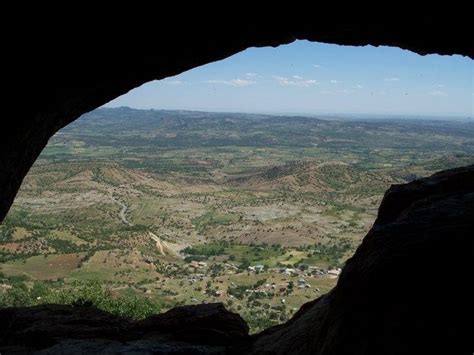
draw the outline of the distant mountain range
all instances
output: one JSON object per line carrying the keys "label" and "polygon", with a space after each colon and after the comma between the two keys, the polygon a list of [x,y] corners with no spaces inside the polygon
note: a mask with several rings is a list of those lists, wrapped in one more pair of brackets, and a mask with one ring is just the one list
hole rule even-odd
{"label": "distant mountain range", "polygon": [[[57,136],[72,134],[78,135],[88,144],[129,145],[167,147],[212,147],[235,146],[274,147],[315,147],[331,149],[378,148],[439,150],[457,150],[467,152],[474,152],[474,123],[469,121],[452,121],[409,119],[351,120],[332,120],[301,116],[279,116],[239,113],[224,113],[189,111],[149,110],[138,110],[125,107],[119,108],[102,108],[89,113],[65,128]],[[104,137],[114,137],[107,141]]]}

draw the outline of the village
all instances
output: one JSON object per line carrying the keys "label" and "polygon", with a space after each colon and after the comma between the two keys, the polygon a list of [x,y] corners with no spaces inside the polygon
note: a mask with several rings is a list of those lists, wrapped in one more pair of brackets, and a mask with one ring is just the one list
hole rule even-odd
{"label": "village", "polygon": [[[300,296],[307,298],[320,295],[325,292],[325,285],[334,285],[341,272],[341,268],[325,269],[317,266],[283,267],[268,268],[262,264],[252,265],[243,270],[233,263],[226,262],[220,263],[212,263],[201,261],[192,261],[187,265],[190,273],[186,278],[188,285],[194,290],[200,292],[201,296],[190,296],[190,301],[194,303],[223,302],[231,303],[238,300],[267,298],[285,305],[288,297],[293,298]],[[249,283],[242,284],[243,279]],[[219,272],[214,271],[218,268]]]}

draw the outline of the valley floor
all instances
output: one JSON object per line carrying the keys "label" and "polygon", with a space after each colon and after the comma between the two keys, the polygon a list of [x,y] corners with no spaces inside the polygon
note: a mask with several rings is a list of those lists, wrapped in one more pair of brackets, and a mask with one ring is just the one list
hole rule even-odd
{"label": "valley floor", "polygon": [[[227,145],[213,141],[204,147],[201,137],[193,147],[158,147],[149,142],[162,139],[179,138],[179,128],[158,128],[152,141],[147,141],[153,130],[143,127],[134,133],[146,140],[137,140],[133,134],[125,137],[121,130],[102,132],[86,120],[83,127],[71,127],[54,137],[26,178],[12,209],[0,230],[0,307],[47,303],[94,304],[117,314],[138,318],[182,304],[223,302],[228,309],[240,313],[255,332],[287,320],[302,304],[327,292],[335,285],[340,269],[353,253],[373,223],[384,192],[390,185],[406,182],[441,169],[470,164],[474,161],[472,138],[463,127],[457,134],[443,126],[437,129],[435,138],[427,140],[423,132],[401,151],[395,147],[406,132],[399,132],[398,123],[364,132],[378,138],[379,146],[363,142],[358,125],[342,126],[338,121],[331,136],[320,143],[298,146],[292,135],[281,129],[281,119],[265,127],[268,147],[249,143],[236,145],[232,140],[235,135],[248,139],[254,133],[224,126]],[[314,131],[331,124],[317,120]],[[189,128],[195,135],[213,131]],[[294,127],[303,133],[308,120]]]}

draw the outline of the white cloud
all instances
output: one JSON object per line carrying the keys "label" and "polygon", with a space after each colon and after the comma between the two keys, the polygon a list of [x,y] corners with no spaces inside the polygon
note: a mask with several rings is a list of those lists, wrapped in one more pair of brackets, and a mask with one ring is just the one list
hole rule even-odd
{"label": "white cloud", "polygon": [[163,81],[165,84],[172,85],[183,85],[187,84],[187,82],[179,80],[167,80]]}
{"label": "white cloud", "polygon": [[428,95],[433,96],[438,96],[436,97],[443,96],[447,96],[447,94],[443,91],[439,90],[435,90],[430,92],[429,91]]}
{"label": "white cloud", "polygon": [[224,80],[208,80],[204,82],[208,83],[217,84],[221,84],[236,87],[243,87],[255,84],[256,83],[255,81],[237,78],[238,79]]}
{"label": "white cloud", "polygon": [[249,72],[245,74],[245,76],[250,77],[256,77],[259,75],[256,73]]}
{"label": "white cloud", "polygon": [[445,86],[444,84],[436,84],[436,87],[441,89],[442,88],[446,87]]}
{"label": "white cloud", "polygon": [[334,93],[333,91],[327,90],[324,90],[320,91],[321,94],[326,95],[333,95]]}
{"label": "white cloud", "polygon": [[354,89],[361,89],[364,87],[360,84],[356,84],[353,88]]}
{"label": "white cloud", "polygon": [[394,82],[399,81],[399,78],[397,77],[392,77],[388,78],[385,78],[384,81],[387,82]]}
{"label": "white cloud", "polygon": [[313,64],[313,67],[318,69],[322,68],[322,66],[318,64]]}
{"label": "white cloud", "polygon": [[271,77],[281,85],[286,86],[308,87],[310,86],[319,84],[316,80],[310,79],[305,79],[299,76],[295,75],[291,78],[292,79],[286,77],[276,76]]}
{"label": "white cloud", "polygon": [[329,83],[336,84],[340,83],[342,82],[334,79],[333,79],[329,81],[331,82]]}
{"label": "white cloud", "polygon": [[339,93],[348,94],[353,93],[354,91],[350,89],[343,89],[338,91]]}

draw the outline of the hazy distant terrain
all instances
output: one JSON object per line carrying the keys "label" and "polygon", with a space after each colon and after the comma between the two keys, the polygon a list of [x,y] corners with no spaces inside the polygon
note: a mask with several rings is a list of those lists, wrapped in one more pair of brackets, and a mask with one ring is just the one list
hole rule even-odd
{"label": "hazy distant terrain", "polygon": [[118,109],[97,109],[55,134],[25,179],[12,209],[0,230],[0,306],[55,302],[78,303],[90,302],[120,314],[139,317],[180,304],[221,301],[230,309],[242,314],[254,331],[285,320],[303,303],[328,291],[337,281],[337,270],[354,251],[373,222],[384,191],[392,184],[403,183],[445,169],[474,163],[474,123],[466,121],[372,119],[363,121],[323,120],[318,118],[180,111]]}

